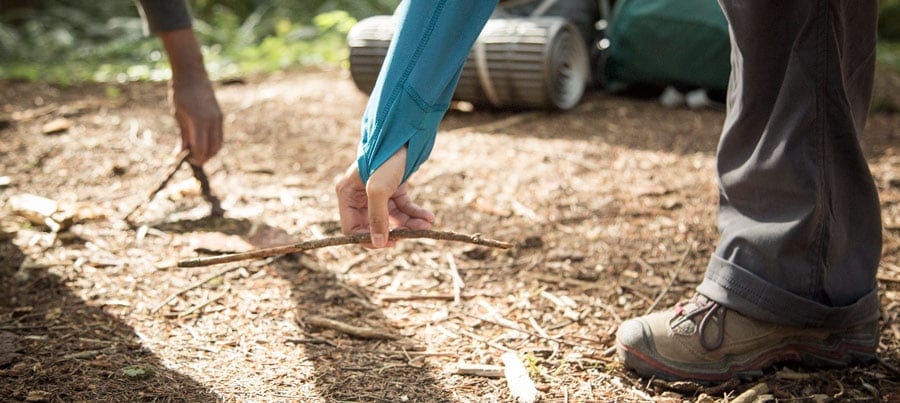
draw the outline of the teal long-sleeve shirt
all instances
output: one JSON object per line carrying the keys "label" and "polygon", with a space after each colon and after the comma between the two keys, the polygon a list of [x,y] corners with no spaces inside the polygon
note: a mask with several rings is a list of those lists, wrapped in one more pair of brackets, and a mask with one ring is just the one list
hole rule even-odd
{"label": "teal long-sleeve shirt", "polygon": [[404,0],[395,13],[400,23],[392,39],[386,58],[369,99],[363,118],[357,164],[363,182],[367,182],[370,175],[402,147],[407,146],[407,158],[403,182],[430,156],[439,123],[448,108],[462,69],[471,48],[497,4],[497,0]]}

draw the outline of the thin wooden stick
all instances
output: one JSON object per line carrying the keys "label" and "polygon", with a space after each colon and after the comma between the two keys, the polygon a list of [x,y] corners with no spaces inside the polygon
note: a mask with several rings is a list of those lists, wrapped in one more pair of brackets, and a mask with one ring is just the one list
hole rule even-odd
{"label": "thin wooden stick", "polygon": [[433,300],[444,301],[454,301],[456,297],[450,294],[406,294],[404,295],[389,295],[383,296],[378,299],[379,301],[388,303],[392,302],[411,301]]}
{"label": "thin wooden stick", "polygon": [[153,199],[168,183],[184,162],[186,162],[189,156],[189,150],[185,149],[180,152],[176,157],[176,160],[169,166],[163,179],[154,190],[150,192],[146,198],[132,209],[124,218],[125,222],[130,222],[130,218],[135,212]]}
{"label": "thin wooden stick", "polygon": [[486,318],[482,316],[474,315],[463,312],[461,314],[475,319],[519,332],[532,337],[567,345],[574,347],[580,347],[595,348],[582,343],[577,343],[557,338],[550,336],[546,336],[520,328],[520,327],[506,324]]}
{"label": "thin wooden stick", "polygon": [[235,266],[233,267],[227,267],[203,279],[192,284],[187,287],[182,289],[171,295],[165,300],[150,311],[151,315],[156,312],[163,307],[180,295],[197,288],[217,277],[221,276],[230,272],[238,269],[243,266]]}
{"label": "thin wooden stick", "polygon": [[459,303],[461,294],[461,289],[465,287],[465,285],[458,271],[458,269],[452,254],[448,252],[445,254],[450,270],[450,274],[452,281],[453,290],[454,302]]}
{"label": "thin wooden stick", "polygon": [[324,317],[318,316],[310,316],[305,319],[305,322],[311,325],[318,327],[335,330],[340,332],[361,338],[370,339],[377,339],[396,340],[400,338],[398,336],[366,327],[360,327],[347,324],[339,321]]}
{"label": "thin wooden stick", "polygon": [[[255,259],[298,252],[331,246],[366,243],[370,240],[370,235],[366,233],[354,234],[306,241],[293,244],[253,250],[245,252],[202,258],[197,258],[179,261],[176,267],[198,267],[244,260]],[[471,235],[442,231],[397,229],[389,232],[389,239],[396,240],[402,239],[423,238],[471,243],[477,245],[505,249],[511,248],[514,244],[480,237],[480,234]]]}
{"label": "thin wooden stick", "polygon": [[202,167],[194,164],[189,164],[192,170],[193,175],[200,183],[202,196],[211,206],[210,216],[219,217],[223,216],[225,211],[221,206],[221,202],[212,192],[209,180]]}
{"label": "thin wooden stick", "polygon": [[178,314],[179,318],[185,317],[190,315],[201,310],[210,304],[220,299],[226,295],[229,291],[231,287],[226,287],[226,290],[220,293],[213,297],[208,299],[204,302]]}
{"label": "thin wooden stick", "polygon": [[499,365],[478,364],[465,363],[461,362],[457,364],[457,369],[456,374],[461,375],[476,376],[494,378],[499,378],[504,376],[504,367]]}

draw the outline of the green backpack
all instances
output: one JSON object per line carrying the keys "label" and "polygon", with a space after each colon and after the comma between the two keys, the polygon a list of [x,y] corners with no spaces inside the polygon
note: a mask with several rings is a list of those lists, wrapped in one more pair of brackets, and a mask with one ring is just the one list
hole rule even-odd
{"label": "green backpack", "polygon": [[673,85],[695,86],[713,90],[726,90],[730,73],[730,45],[727,21],[716,0],[618,0],[615,5],[607,33],[609,41],[608,56],[605,67],[606,84],[608,88],[630,84]]}

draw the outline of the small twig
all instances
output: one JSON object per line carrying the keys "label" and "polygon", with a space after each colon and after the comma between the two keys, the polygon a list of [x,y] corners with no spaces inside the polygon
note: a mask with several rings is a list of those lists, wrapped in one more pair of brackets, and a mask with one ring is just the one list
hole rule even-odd
{"label": "small twig", "polygon": [[[468,337],[472,339],[483,343],[490,347],[506,352],[514,352],[516,351],[509,348],[479,335],[473,333],[461,328],[455,330],[457,330],[460,334]],[[452,334],[454,334],[447,329],[444,329]]]}
{"label": "small twig", "polygon": [[368,339],[398,340],[399,336],[383,332],[372,328],[354,326],[339,321],[324,317],[318,316],[310,316],[305,319],[306,323],[317,327],[335,330],[349,335],[361,338]]}
{"label": "small twig", "polygon": [[206,301],[187,310],[178,314],[179,318],[185,317],[199,311],[210,304],[220,299],[225,296],[228,292],[230,288],[225,288],[227,289],[211,298],[207,299]]}
{"label": "small twig", "polygon": [[548,333],[540,326],[534,318],[533,316],[529,316],[529,321],[532,326],[542,338],[549,339],[550,337]]}
{"label": "small twig", "polygon": [[450,301],[454,301],[456,297],[450,294],[427,294],[423,295],[415,294],[411,294],[409,295],[391,295],[383,296],[378,299],[381,302],[391,302],[410,301],[427,300]]}
{"label": "small twig", "polygon": [[86,351],[82,351],[69,354],[65,355],[57,360],[56,363],[72,359],[91,358],[97,356],[102,352],[99,350],[88,350]]}
{"label": "small twig", "polygon": [[658,304],[667,293],[677,279],[680,272],[684,266],[684,263],[687,257],[694,248],[694,242],[692,241],[689,245],[688,249],[684,253],[681,258],[670,280],[666,286],[662,291],[655,299],[645,312],[644,315],[648,315],[655,309]]}
{"label": "small twig", "polygon": [[125,221],[130,223],[130,219],[133,214],[146,204],[153,200],[153,199],[167,184],[178,170],[183,163],[186,162],[189,156],[189,150],[185,149],[180,152],[176,157],[175,161],[169,166],[163,179],[153,191],[148,194],[148,196],[132,209],[124,218]]}
{"label": "small twig", "polygon": [[167,298],[161,303],[152,309],[151,309],[150,313],[152,314],[156,312],[180,295],[197,288],[210,281],[229,272],[236,270],[243,266],[235,266],[233,267],[228,267],[218,271],[212,275],[194,283],[193,283],[187,287],[182,289],[171,295]]}
{"label": "small twig", "polygon": [[463,362],[457,364],[457,369],[456,374],[460,375],[475,376],[494,378],[499,378],[504,376],[504,370],[503,366],[495,365],[461,363]]}
{"label": "small twig", "polygon": [[202,195],[205,201],[209,202],[211,206],[210,216],[219,217],[223,216],[225,211],[221,206],[221,202],[212,192],[209,180],[202,167],[194,164],[189,164],[192,170],[194,177],[200,182]]}
{"label": "small twig", "polygon": [[535,338],[546,340],[575,347],[584,347],[593,348],[584,344],[567,341],[549,336],[545,336],[538,333],[526,330],[516,326],[512,326],[498,321],[491,320],[481,316],[473,315],[463,312],[462,315],[466,316],[499,326],[516,331],[517,331]]}
{"label": "small twig", "polygon": [[[371,236],[367,233],[356,234],[311,240],[288,245],[253,250],[245,252],[204,258],[197,258],[179,261],[177,267],[198,267],[244,260],[262,258],[333,246],[364,243],[369,242]],[[514,244],[480,237],[480,234],[471,235],[442,231],[397,229],[389,232],[389,239],[393,240],[417,238],[428,238],[432,239],[472,243],[478,245],[504,249],[510,249]]]}
{"label": "small twig", "polygon": [[332,347],[338,347],[338,345],[327,340],[310,336],[307,336],[307,338],[299,339],[290,339],[284,340],[289,343],[300,344],[323,344],[328,345]]}
{"label": "small twig", "polygon": [[453,301],[457,303],[460,301],[461,289],[465,287],[465,285],[460,275],[456,264],[452,254],[447,252],[445,256],[448,262],[450,270],[450,275],[452,280],[453,290]]}

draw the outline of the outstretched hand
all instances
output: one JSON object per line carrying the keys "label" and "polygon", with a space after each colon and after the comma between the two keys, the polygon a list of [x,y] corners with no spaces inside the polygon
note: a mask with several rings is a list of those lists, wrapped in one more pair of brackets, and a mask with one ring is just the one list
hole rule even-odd
{"label": "outstretched hand", "polygon": [[434,214],[413,202],[408,193],[408,184],[402,183],[405,167],[407,150],[402,148],[372,174],[366,184],[362,182],[356,163],[352,164],[336,184],[342,232],[346,234],[365,232],[371,232],[371,244],[365,245],[374,248],[394,246],[395,242],[388,240],[388,233],[391,228],[404,228],[421,230],[430,228],[435,218]]}

